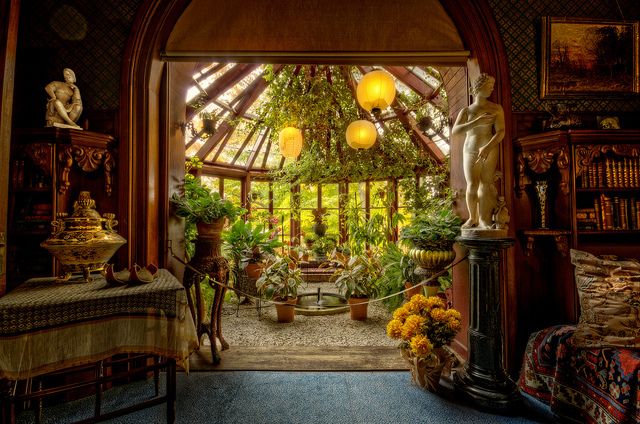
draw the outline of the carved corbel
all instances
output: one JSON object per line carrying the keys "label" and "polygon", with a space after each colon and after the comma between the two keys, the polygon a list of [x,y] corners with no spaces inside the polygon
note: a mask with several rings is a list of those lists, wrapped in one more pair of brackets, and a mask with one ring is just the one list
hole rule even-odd
{"label": "carved corbel", "polygon": [[69,178],[69,174],[74,162],[74,160],[83,172],[92,172],[98,169],[101,164],[104,164],[105,178],[105,189],[107,195],[111,195],[112,189],[112,171],[115,165],[115,161],[109,151],[103,148],[74,146],[73,145],[65,148],[58,153],[58,160],[61,164],[61,171],[59,187],[59,193],[64,194],[70,186]]}

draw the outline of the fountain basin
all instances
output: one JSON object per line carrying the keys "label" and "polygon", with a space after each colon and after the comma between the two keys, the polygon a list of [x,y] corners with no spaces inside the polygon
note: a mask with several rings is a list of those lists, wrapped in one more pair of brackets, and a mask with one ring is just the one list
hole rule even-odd
{"label": "fountain basin", "polygon": [[319,288],[317,293],[307,293],[299,294],[295,308],[296,314],[307,315],[329,315],[343,313],[349,311],[349,306],[344,296],[334,293],[322,293]]}

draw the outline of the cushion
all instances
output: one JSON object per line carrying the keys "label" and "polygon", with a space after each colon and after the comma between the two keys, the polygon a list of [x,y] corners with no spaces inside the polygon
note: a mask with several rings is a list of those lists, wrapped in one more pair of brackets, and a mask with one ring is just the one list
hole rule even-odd
{"label": "cushion", "polygon": [[584,348],[619,347],[632,348],[640,348],[640,265],[638,261],[608,256],[604,257],[597,257],[589,253],[571,249],[571,261],[575,268],[575,278],[581,309],[580,317],[574,337],[576,346]]}

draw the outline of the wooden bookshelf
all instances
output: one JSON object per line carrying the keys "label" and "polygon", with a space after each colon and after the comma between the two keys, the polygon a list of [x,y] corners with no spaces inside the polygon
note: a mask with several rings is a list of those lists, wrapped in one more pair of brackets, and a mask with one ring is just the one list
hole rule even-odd
{"label": "wooden bookshelf", "polygon": [[[640,130],[559,130],[524,136],[514,141],[514,156],[516,160],[516,193],[512,214],[519,239],[516,260],[519,290],[518,294],[519,334],[526,335],[545,326],[575,322],[579,315],[579,302],[575,287],[573,271],[568,250],[572,248],[591,252],[598,255],[604,254],[640,258],[639,239],[640,231]],[[541,205],[546,202],[547,219],[544,226],[541,225]],[[542,202],[536,187],[546,187],[546,198]],[[525,317],[537,317],[534,321]]]}

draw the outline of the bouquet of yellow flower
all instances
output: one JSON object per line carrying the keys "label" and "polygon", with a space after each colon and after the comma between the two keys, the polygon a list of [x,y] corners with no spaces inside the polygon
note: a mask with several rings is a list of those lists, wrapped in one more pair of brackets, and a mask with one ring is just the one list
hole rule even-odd
{"label": "bouquet of yellow flower", "polygon": [[450,343],[461,327],[461,315],[456,309],[445,309],[445,302],[436,296],[428,297],[421,295],[415,295],[406,303],[394,311],[393,318],[387,325],[387,335],[392,338],[401,340],[399,347],[407,352],[410,356],[418,358],[427,358],[432,356],[434,348],[439,348]]}

